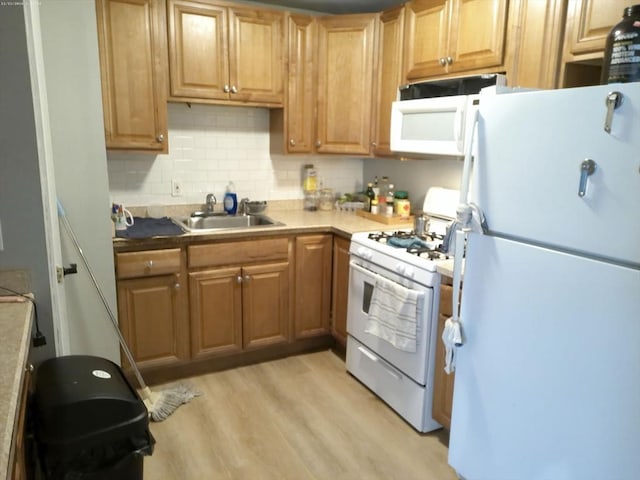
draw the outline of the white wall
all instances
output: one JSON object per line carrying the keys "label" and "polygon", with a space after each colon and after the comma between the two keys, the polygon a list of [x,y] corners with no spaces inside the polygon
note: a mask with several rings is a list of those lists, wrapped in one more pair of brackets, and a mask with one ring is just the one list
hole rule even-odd
{"label": "white wall", "polygon": [[25,29],[23,6],[17,4],[0,6],[0,63],[2,70],[0,77],[0,182],[0,218],[4,247],[0,254],[0,268],[7,269],[18,268],[30,271],[32,287],[35,296],[40,327],[48,341],[46,346],[35,349],[33,358],[36,362],[54,355],[54,338],[49,278],[38,155]]}
{"label": "white wall", "polygon": [[[168,108],[169,136],[169,153],[165,155],[113,152],[108,153],[109,184],[112,201],[132,206],[203,203],[207,193],[213,192],[221,203],[227,182],[234,181],[238,196],[259,200],[303,199],[301,184],[303,164],[313,163],[324,186],[334,188],[338,193],[362,190],[363,159],[325,156],[291,156],[271,155],[269,149],[269,110],[264,108],[233,106],[170,104]],[[182,180],[183,196],[171,197],[171,179]]]}

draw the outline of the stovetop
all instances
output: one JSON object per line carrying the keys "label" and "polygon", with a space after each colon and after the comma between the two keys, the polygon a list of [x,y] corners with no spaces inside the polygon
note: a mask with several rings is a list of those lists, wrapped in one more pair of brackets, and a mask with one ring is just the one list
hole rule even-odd
{"label": "stovetop", "polygon": [[367,240],[371,240],[401,250],[413,255],[430,260],[439,260],[449,258],[442,250],[442,241],[444,236],[434,232],[418,234],[414,231],[410,230],[397,230],[395,231],[388,231],[372,232],[367,234]]}

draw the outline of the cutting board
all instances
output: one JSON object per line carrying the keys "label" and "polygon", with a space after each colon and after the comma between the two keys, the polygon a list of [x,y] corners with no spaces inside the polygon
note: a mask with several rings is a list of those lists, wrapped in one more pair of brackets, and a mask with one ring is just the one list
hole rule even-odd
{"label": "cutting board", "polygon": [[380,214],[375,214],[368,212],[364,210],[356,210],[357,215],[368,219],[374,221],[390,225],[395,224],[405,224],[413,222],[413,214],[408,217],[402,217],[398,215],[387,216]]}

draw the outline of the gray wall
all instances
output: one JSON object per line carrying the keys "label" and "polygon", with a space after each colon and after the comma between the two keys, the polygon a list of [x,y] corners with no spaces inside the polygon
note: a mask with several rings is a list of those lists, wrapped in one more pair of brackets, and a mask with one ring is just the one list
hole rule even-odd
{"label": "gray wall", "polygon": [[55,351],[51,304],[49,290],[47,258],[38,158],[23,9],[22,5],[0,6],[0,108],[0,219],[5,250],[0,251],[0,269],[19,268],[29,270],[32,280],[32,289],[35,295],[40,326],[47,339],[47,345],[34,350],[35,361],[53,356]]}
{"label": "gray wall", "polygon": [[363,174],[365,183],[372,181],[376,175],[380,178],[386,174],[397,190],[408,190],[412,206],[412,211],[421,211],[426,191],[432,186],[436,186],[459,190],[462,173],[463,161],[456,158],[444,158],[442,159],[401,160],[389,159],[371,159],[364,162]]}

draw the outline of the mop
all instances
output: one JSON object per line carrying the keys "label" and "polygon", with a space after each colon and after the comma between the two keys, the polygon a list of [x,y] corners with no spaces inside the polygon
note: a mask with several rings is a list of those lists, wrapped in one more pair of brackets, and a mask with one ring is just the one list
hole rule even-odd
{"label": "mop", "polygon": [[120,330],[116,318],[107,301],[96,279],[73,230],[67,218],[66,213],[59,199],[57,203],[58,215],[79,254],[97,292],[110,318],[112,324],[118,336],[120,344],[134,372],[140,388],[140,395],[149,413],[151,420],[158,422],[164,420],[174,412],[181,405],[187,403],[201,394],[184,385],[179,385],[160,392],[154,392],[146,385]]}

